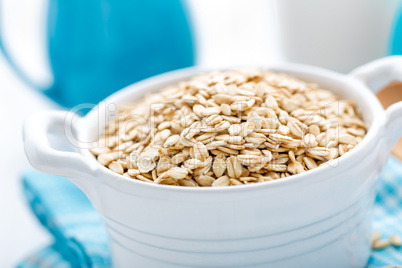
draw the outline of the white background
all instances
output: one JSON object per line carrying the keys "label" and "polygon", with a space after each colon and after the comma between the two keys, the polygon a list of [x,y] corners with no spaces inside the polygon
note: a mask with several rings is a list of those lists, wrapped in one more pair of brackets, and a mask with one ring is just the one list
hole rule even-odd
{"label": "white background", "polygon": [[[7,65],[4,59],[0,54],[0,187],[0,267],[13,267],[26,256],[47,245],[51,242],[51,238],[32,215],[23,197],[20,176],[29,166],[23,151],[21,130],[24,119],[30,114],[43,109],[57,108],[54,104],[19,81]],[[210,67],[233,65],[262,65],[279,60],[276,48],[276,40],[273,28],[272,6],[269,0],[189,0],[190,10],[193,17],[196,34],[198,54],[198,64]],[[25,71],[33,77],[36,82],[44,84],[52,80],[47,63],[44,33],[46,0],[6,0],[1,1],[0,30],[12,55]]]}

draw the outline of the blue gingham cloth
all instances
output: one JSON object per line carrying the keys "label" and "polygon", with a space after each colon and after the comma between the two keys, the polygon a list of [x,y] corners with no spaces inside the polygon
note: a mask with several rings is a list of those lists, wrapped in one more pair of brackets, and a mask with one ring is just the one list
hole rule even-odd
{"label": "blue gingham cloth", "polygon": [[18,267],[36,268],[40,267],[110,267],[110,256],[108,248],[107,234],[99,214],[95,210],[83,192],[72,183],[64,178],[45,174],[35,171],[30,171],[23,176],[23,185],[25,195],[34,213],[41,223],[54,237],[54,244],[33,254],[20,263]]}
{"label": "blue gingham cloth", "polygon": [[[373,229],[381,234],[382,238],[387,239],[390,235],[395,234],[402,237],[402,162],[392,157],[388,162],[386,167],[382,172],[375,203],[373,217]],[[370,268],[392,265],[402,265],[402,247],[398,248],[392,246],[381,250],[373,251],[368,266]]]}
{"label": "blue gingham cloth", "polygon": [[[33,253],[17,266],[23,268],[62,267],[111,267],[110,258],[107,243],[107,235],[100,217],[84,194],[74,185],[64,178],[48,175],[33,171],[26,174],[23,179],[25,194],[36,216],[55,238],[55,244]],[[386,238],[393,233],[402,236],[402,162],[394,158],[391,158],[381,176],[374,211],[373,228]],[[373,252],[369,261],[367,267],[372,268],[390,265],[402,264],[402,248],[390,247]]]}

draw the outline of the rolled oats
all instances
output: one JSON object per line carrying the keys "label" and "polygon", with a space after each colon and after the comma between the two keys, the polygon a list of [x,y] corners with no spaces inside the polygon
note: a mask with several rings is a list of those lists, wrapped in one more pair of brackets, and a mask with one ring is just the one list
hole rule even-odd
{"label": "rolled oats", "polygon": [[126,177],[152,183],[193,187],[240,185],[275,180],[298,174],[317,167],[350,151],[363,139],[367,131],[353,102],[337,98],[332,92],[288,75],[262,70],[239,70],[237,71],[220,71],[197,76],[130,104],[121,105],[115,118],[106,127],[104,135],[98,140],[90,150],[100,163],[113,171]]}
{"label": "rolled oats", "polygon": [[217,179],[212,183],[212,187],[213,187],[229,186],[230,185],[230,181],[229,177],[225,175],[225,176],[220,177]]}

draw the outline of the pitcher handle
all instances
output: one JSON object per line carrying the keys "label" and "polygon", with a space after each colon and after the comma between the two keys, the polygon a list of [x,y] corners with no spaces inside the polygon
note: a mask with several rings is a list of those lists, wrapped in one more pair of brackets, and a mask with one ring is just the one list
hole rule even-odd
{"label": "pitcher handle", "polygon": [[1,31],[1,23],[0,25],[0,52],[3,54],[4,58],[7,62],[11,68],[24,83],[30,87],[40,89],[43,91],[45,91],[53,87],[51,86],[47,88],[45,88],[37,84],[23,72],[19,65],[17,65],[13,58],[10,55],[4,44],[3,37],[3,35]]}
{"label": "pitcher handle", "polygon": [[[48,137],[52,128],[58,127],[64,131],[72,129],[72,120],[68,120],[71,116],[71,112],[59,111],[47,111],[34,114],[27,119],[24,125],[23,131],[24,145],[26,154],[29,161],[34,168],[42,172],[57,175],[75,178],[89,177],[95,170],[89,166],[82,155],[76,152],[63,151],[52,148],[49,141]],[[67,133],[58,133],[58,138]]]}
{"label": "pitcher handle", "polygon": [[[393,81],[402,81],[402,56],[391,56],[383,58],[371,62],[356,69],[351,72],[350,75],[359,80],[375,93],[376,93]],[[386,109],[386,130],[385,132],[388,137],[391,148],[395,145],[396,141],[402,136],[402,101],[393,104]]]}

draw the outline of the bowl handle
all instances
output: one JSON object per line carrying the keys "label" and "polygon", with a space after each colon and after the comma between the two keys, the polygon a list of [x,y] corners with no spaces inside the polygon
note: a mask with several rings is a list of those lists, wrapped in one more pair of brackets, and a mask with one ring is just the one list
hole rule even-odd
{"label": "bowl handle", "polygon": [[60,111],[47,111],[34,114],[27,119],[24,125],[23,132],[24,145],[26,154],[29,161],[33,167],[41,172],[75,178],[87,177],[91,174],[93,174],[93,170],[85,161],[84,157],[80,154],[76,152],[63,151],[52,148],[48,137],[52,130],[64,130],[64,133],[60,133],[56,136],[61,137],[66,134],[65,131],[73,128],[71,120],[67,120],[65,119],[72,118],[70,112]]}
{"label": "bowl handle", "polygon": [[[359,80],[375,93],[376,93],[393,81],[402,81],[402,56],[391,56],[383,58],[371,62],[352,71],[350,75]],[[392,148],[396,142],[402,135],[402,101],[393,104],[386,109],[386,128],[385,132],[387,136],[388,134],[390,148]]]}

